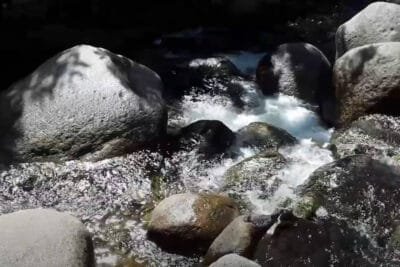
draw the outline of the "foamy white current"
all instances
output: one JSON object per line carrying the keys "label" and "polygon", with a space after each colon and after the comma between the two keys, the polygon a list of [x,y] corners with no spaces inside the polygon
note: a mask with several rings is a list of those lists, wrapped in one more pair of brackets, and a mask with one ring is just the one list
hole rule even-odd
{"label": "foamy white current", "polygon": [[[247,104],[247,108],[238,108],[226,97],[222,96],[198,95],[194,94],[185,96],[181,107],[182,113],[171,121],[172,124],[187,125],[198,120],[220,120],[232,130],[236,131],[253,122],[265,122],[286,130],[300,141],[298,145],[283,148],[279,151],[289,162],[288,166],[279,173],[277,178],[283,182],[272,196],[266,199],[262,192],[257,190],[246,192],[246,196],[256,212],[270,214],[288,198],[295,200],[294,189],[305,181],[312,172],[321,166],[333,161],[331,151],[325,148],[330,141],[332,130],[327,128],[310,106],[304,103],[297,98],[281,94],[276,96],[266,97],[261,94],[253,82],[240,81],[246,92],[242,97],[242,101]],[[245,158],[252,156],[257,152],[242,148],[243,156],[236,160],[226,160],[221,163],[203,167],[201,173],[193,172],[194,166],[198,166],[197,159],[185,160],[185,166],[181,169],[186,173],[182,173],[182,177],[187,177],[185,184],[188,188],[200,188],[200,190],[208,190],[217,191],[224,183],[222,176],[227,169]],[[242,70],[248,70],[249,62],[260,56],[254,54],[250,59],[244,55],[234,56]]]}

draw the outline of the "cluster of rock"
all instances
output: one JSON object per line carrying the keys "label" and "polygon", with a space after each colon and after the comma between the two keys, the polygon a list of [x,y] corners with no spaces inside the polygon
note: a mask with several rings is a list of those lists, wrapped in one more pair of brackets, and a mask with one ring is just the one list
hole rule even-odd
{"label": "cluster of rock", "polygon": [[[230,223],[220,228],[220,234],[208,240],[208,248],[202,264],[213,266],[301,266],[359,266],[398,265],[399,226],[398,203],[400,177],[399,156],[398,118],[400,111],[396,103],[400,88],[400,5],[393,3],[377,2],[370,5],[338,29],[336,36],[337,58],[333,68],[326,58],[316,47],[306,43],[284,44],[261,60],[257,69],[257,82],[264,94],[282,93],[295,96],[313,105],[318,105],[323,120],[336,126],[331,146],[337,160],[316,170],[297,191],[299,200],[289,206],[292,211],[282,211],[270,216],[260,215],[245,215],[229,218]],[[269,131],[268,126],[253,124],[238,132],[237,141],[246,144],[249,137],[254,144],[262,144],[263,152],[232,167],[225,175],[226,189],[237,187],[234,191],[251,188],[253,184],[265,182],[285,165],[285,159],[275,150],[281,143],[292,144],[297,142],[275,128],[266,138],[255,136],[252,130],[256,129],[256,135]],[[185,240],[172,224],[169,232],[163,229],[165,238],[170,235],[180,236],[179,240]],[[155,231],[160,234],[151,220],[149,234]],[[178,216],[174,212],[163,216]],[[204,247],[194,253],[204,253]],[[275,140],[271,143],[273,136],[279,136]],[[154,216],[160,217],[158,209]],[[192,222],[197,220],[187,219]],[[245,137],[239,135],[245,133]]]}
{"label": "cluster of rock", "polygon": [[[153,210],[148,225],[148,238],[168,252],[204,256],[203,264],[207,266],[326,266],[330,265],[353,266],[397,265],[400,248],[400,218],[398,214],[400,199],[400,163],[399,108],[396,102],[400,96],[400,5],[376,1],[338,29],[336,37],[337,58],[333,67],[324,54],[311,44],[293,43],[281,45],[262,59],[257,68],[256,81],[263,94],[281,93],[297,97],[318,109],[324,121],[337,127],[331,144],[338,161],[317,169],[298,190],[299,200],[288,205],[291,210],[278,211],[269,216],[250,213],[240,197],[206,193],[188,193],[173,195],[161,201]],[[167,153],[194,148],[204,160],[237,155],[236,147],[250,147],[258,149],[260,153],[237,164],[225,173],[224,193],[260,188],[287,165],[287,161],[279,152],[280,147],[297,144],[297,140],[285,131],[264,123],[253,123],[235,132],[219,121],[198,121],[180,129],[167,129],[167,116],[165,97],[181,97],[186,89],[193,87],[212,95],[223,94],[241,108],[246,105],[238,96],[243,90],[237,81],[245,78],[232,63],[222,58],[212,58],[211,62],[193,61],[177,67],[171,76],[163,77],[168,89],[164,91],[162,79],[154,71],[129,59],[104,49],[81,45],[67,50],[47,61],[29,76],[0,94],[0,163],[79,160],[92,161],[118,156],[144,148],[162,147]],[[68,215],[51,210],[38,209],[22,211],[0,216],[0,266],[28,266],[33,262],[39,266],[94,266],[93,246],[90,235],[80,221]],[[279,180],[270,180],[269,191],[279,185]]]}

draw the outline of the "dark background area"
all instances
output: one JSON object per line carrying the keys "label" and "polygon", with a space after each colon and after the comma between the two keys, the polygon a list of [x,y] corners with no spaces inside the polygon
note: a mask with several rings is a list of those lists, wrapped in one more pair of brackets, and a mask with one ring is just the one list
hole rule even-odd
{"label": "dark background area", "polygon": [[[83,43],[103,47],[144,63],[148,63],[151,56],[161,49],[206,53],[240,49],[261,51],[284,42],[305,41],[315,44],[325,52],[329,58],[333,57],[333,42],[335,28],[371,1],[365,0],[328,0],[324,1],[308,0],[149,0],[142,1],[109,0],[1,0],[0,17],[0,61],[3,67],[0,83],[0,90],[4,90],[14,82],[30,73],[41,63],[55,54],[74,45]],[[202,36],[180,36],[168,34],[189,29],[202,29]]]}

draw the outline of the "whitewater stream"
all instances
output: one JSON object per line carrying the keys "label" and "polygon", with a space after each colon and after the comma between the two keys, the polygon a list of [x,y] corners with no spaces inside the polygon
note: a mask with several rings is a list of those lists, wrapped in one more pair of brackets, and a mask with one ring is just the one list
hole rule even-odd
{"label": "whitewater stream", "polygon": [[[28,208],[43,207],[51,207],[63,211],[67,211],[80,218],[94,235],[96,258],[99,266],[114,266],[120,259],[129,257],[147,266],[191,266],[200,260],[196,258],[188,258],[163,252],[153,243],[146,239],[146,224],[149,213],[156,203],[165,197],[177,193],[189,191],[197,192],[204,191],[219,192],[224,185],[223,175],[225,171],[244,159],[255,155],[258,151],[246,148],[237,148],[242,153],[235,159],[223,159],[213,162],[199,160],[195,152],[178,152],[167,158],[157,152],[143,151],[120,157],[93,163],[74,161],[62,164],[50,163],[36,163],[15,165],[8,170],[0,171],[0,214]],[[282,95],[266,97],[259,93],[253,82],[240,81],[246,90],[242,100],[250,105],[244,110],[238,110],[227,98],[202,94],[191,94],[184,96],[179,113],[171,113],[169,125],[185,126],[199,120],[220,120],[234,132],[252,122],[265,122],[284,129],[299,140],[298,144],[288,147],[283,147],[279,151],[290,163],[276,175],[282,182],[272,195],[266,198],[261,188],[239,193],[251,203],[251,210],[258,213],[271,214],[287,198],[296,199],[294,189],[303,183],[314,170],[323,165],[333,161],[332,153],[327,149],[332,131],[323,125],[313,109],[294,97]],[[261,55],[241,52],[237,54],[227,55],[242,72],[252,74]],[[213,61],[197,61],[192,64],[212,64]]]}

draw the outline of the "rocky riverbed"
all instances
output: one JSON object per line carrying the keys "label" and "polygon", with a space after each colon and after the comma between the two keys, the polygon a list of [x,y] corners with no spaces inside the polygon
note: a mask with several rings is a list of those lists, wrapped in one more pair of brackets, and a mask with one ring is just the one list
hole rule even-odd
{"label": "rocky riverbed", "polygon": [[[0,266],[103,266],[399,266],[399,200],[400,166],[398,133],[400,110],[396,103],[400,88],[400,23],[400,4],[377,2],[371,4],[341,26],[336,33],[336,59],[332,63],[316,45],[303,42],[285,43],[264,51],[216,51],[197,55],[181,50],[157,49],[154,55],[140,63],[106,49],[88,45],[78,45],[61,52],[48,60],[29,75],[0,94],[0,227]],[[203,32],[196,30],[175,34],[175,37],[201,38]]]}

